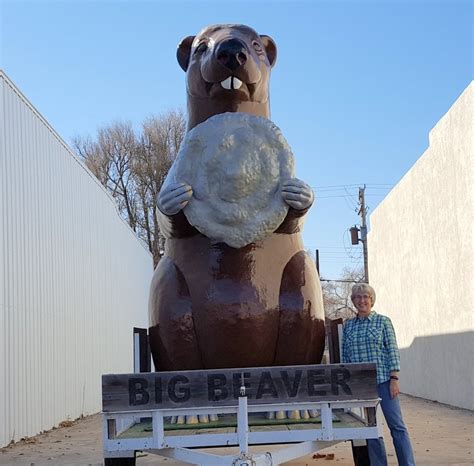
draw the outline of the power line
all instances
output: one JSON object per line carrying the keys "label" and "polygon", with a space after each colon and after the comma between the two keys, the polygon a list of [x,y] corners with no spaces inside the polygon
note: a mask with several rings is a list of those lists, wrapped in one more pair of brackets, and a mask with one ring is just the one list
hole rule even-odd
{"label": "power line", "polygon": [[[361,183],[357,184],[353,184],[337,185],[315,186],[311,187],[314,189],[325,190],[340,190],[348,188],[356,188],[360,187]],[[367,186],[365,187],[375,187],[372,189],[386,189],[396,186],[393,184],[373,183],[369,183],[365,185]],[[386,188],[381,188],[385,186]]]}
{"label": "power line", "polygon": [[317,199],[334,198],[350,198],[354,196],[350,195],[347,195],[348,194],[344,195],[337,195],[321,196],[317,196]]}
{"label": "power line", "polygon": [[[317,246],[319,250],[320,249],[344,249],[344,247],[340,246]],[[316,245],[308,245],[311,247],[316,247]]]}
{"label": "power line", "polygon": [[347,189],[346,187],[345,189],[346,193],[351,197],[345,198],[346,203],[348,206],[350,210],[354,210],[357,211],[357,204],[353,199],[352,194],[351,196]]}
{"label": "power line", "polygon": [[[314,246],[318,252],[322,251],[320,258],[320,262],[335,263],[343,263],[347,265],[347,270],[353,269],[351,273],[354,273],[363,266],[364,278],[368,282],[368,266],[367,262],[368,258],[367,249],[367,232],[366,215],[368,208],[365,202],[367,197],[378,198],[384,198],[394,186],[394,184],[384,183],[371,183],[369,184],[364,184],[362,189],[359,184],[348,184],[316,186],[312,187],[316,194],[317,199],[333,199],[343,198],[347,206],[351,211],[355,211],[361,218],[361,226],[360,230],[362,234],[361,242],[364,244],[362,249],[355,249],[349,246],[346,238],[348,230],[344,231],[342,241],[343,246]],[[358,188],[358,197],[356,193],[352,194],[353,188]]]}
{"label": "power line", "polygon": [[358,252],[358,256],[354,256],[356,255],[352,254],[354,248],[346,246],[346,234],[349,230],[350,229],[346,229],[343,234],[343,238],[342,236],[344,248],[347,256],[352,259],[358,259],[361,257],[360,254],[360,250],[355,249],[357,250],[354,251]]}
{"label": "power line", "polygon": [[352,280],[336,279],[328,279],[320,278],[320,281],[331,282],[349,283],[357,283],[360,282],[356,280]]}
{"label": "power line", "polygon": [[322,189],[337,188],[341,188],[341,189],[349,187],[357,187],[360,185],[358,184],[353,184],[351,185],[335,185],[319,186],[311,187],[314,189]]}

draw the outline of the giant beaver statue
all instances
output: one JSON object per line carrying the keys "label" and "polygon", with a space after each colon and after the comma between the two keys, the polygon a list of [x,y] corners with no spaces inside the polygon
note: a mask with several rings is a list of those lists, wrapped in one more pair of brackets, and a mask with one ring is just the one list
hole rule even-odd
{"label": "giant beaver statue", "polygon": [[[158,371],[287,365],[320,363],[325,343],[324,315],[321,288],[314,262],[304,249],[301,236],[302,220],[315,199],[312,190],[303,181],[293,178],[282,182],[278,192],[287,208],[283,221],[266,236],[242,247],[234,247],[205,235],[190,223],[184,212],[193,195],[193,187],[181,179],[164,185],[159,195],[157,204],[160,227],[166,238],[165,252],[156,269],[152,280],[149,305],[150,319],[150,345],[155,366]],[[178,62],[186,74],[188,109],[188,133],[214,116],[228,112],[238,112],[269,119],[269,77],[277,55],[276,45],[270,37],[258,34],[251,28],[241,25],[215,25],[205,28],[197,36],[188,36],[180,43],[177,53]]]}

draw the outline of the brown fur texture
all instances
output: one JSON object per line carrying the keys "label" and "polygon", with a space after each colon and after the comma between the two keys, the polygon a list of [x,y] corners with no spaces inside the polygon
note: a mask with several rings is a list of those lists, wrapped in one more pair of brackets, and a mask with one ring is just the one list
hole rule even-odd
{"label": "brown fur texture", "polygon": [[[261,240],[241,248],[233,248],[223,243],[216,242],[198,232],[187,220],[182,210],[165,212],[164,201],[158,202],[161,229],[167,239],[165,255],[157,266],[150,289],[150,342],[156,370],[181,370],[319,363],[324,349],[325,337],[321,288],[314,262],[304,249],[301,237],[302,220],[312,201],[304,208],[294,208],[291,199],[298,199],[289,195],[287,201],[290,206],[287,216],[277,230]],[[276,45],[268,36],[261,36],[249,27],[240,25],[214,25],[206,28],[197,35],[185,38],[178,47],[178,62],[186,72],[188,100],[188,131],[211,116],[225,112],[242,112],[269,118],[269,81],[271,68],[276,61]],[[220,83],[230,78],[239,80],[229,90]]]}

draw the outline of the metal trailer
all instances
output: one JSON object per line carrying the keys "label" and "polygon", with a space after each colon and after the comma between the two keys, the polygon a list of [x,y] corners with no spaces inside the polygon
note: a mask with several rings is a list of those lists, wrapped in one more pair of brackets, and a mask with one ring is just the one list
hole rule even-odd
{"label": "metal trailer", "polygon": [[[196,407],[153,409],[131,409],[103,412],[103,443],[105,464],[109,466],[134,465],[136,452],[141,451],[179,460],[186,463],[198,465],[259,466],[274,466],[313,453],[342,441],[361,441],[382,436],[379,414],[379,398],[363,399],[338,399],[309,402],[305,400],[280,403],[249,404],[245,386],[241,386],[237,404],[233,406],[216,406],[212,402]],[[171,416],[205,414],[234,415],[237,427],[228,429],[211,428],[203,430],[178,429],[165,422]],[[320,414],[320,422],[295,421],[290,424],[274,424],[261,428],[254,428],[248,420],[257,413],[276,412],[285,411],[317,410]],[[222,455],[200,451],[201,448],[239,447],[234,454]],[[250,447],[260,445],[259,451],[252,451]],[[151,423],[143,422],[145,418],[151,418]],[[142,425],[150,428],[139,429]]]}

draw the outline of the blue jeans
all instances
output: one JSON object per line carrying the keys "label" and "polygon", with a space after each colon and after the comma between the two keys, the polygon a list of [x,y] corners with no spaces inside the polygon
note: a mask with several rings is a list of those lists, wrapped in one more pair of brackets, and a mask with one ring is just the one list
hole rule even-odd
{"label": "blue jeans", "polygon": [[[409,436],[403,420],[399,401],[398,397],[391,399],[389,386],[390,382],[388,381],[378,385],[378,393],[381,400],[381,407],[392,436],[393,442],[398,460],[399,466],[415,466],[415,462],[412,448]],[[384,442],[382,436],[378,439],[369,439],[367,442],[370,461],[371,466],[387,466],[387,460]]]}

